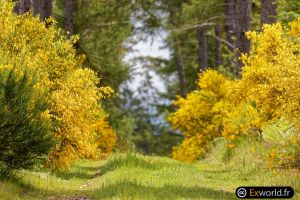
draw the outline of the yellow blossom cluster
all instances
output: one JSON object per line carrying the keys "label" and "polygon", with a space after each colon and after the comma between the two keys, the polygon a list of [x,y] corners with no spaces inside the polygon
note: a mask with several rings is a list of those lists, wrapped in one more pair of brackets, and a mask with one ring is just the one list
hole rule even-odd
{"label": "yellow blossom cluster", "polygon": [[[22,75],[25,70],[30,71],[31,77],[38,76],[40,81],[36,85],[37,89],[47,89],[49,94],[48,97],[51,104],[45,116],[46,116],[58,122],[58,129],[53,134],[57,141],[57,145],[52,151],[47,162],[48,166],[54,169],[61,169],[70,166],[76,159],[83,158],[93,158],[98,157],[102,148],[106,154],[111,152],[116,140],[115,133],[106,121],[107,115],[104,111],[100,103],[101,99],[109,97],[113,92],[110,87],[106,87],[98,88],[99,79],[91,70],[83,68],[82,63],[85,56],[77,56],[73,45],[78,39],[77,35],[68,40],[56,26],[56,23],[52,18],[43,23],[39,21],[38,17],[33,17],[30,12],[23,15],[16,15],[13,11],[13,3],[6,0],[0,0],[0,28],[1,32],[0,37],[0,47],[1,63],[0,70],[5,66],[12,66]],[[100,129],[101,123],[104,127]]]}
{"label": "yellow blossom cluster", "polygon": [[106,156],[110,154],[116,144],[116,139],[117,139],[116,135],[114,131],[110,126],[106,120],[105,119],[107,118],[102,118],[102,119],[98,121],[95,125],[95,131],[97,135],[96,142],[97,148],[100,149],[101,156]]}
{"label": "yellow blossom cluster", "polygon": [[240,91],[238,95],[242,94],[248,100],[254,101],[257,107],[265,113],[268,120],[273,119],[277,119],[282,116],[287,118],[298,124],[299,108],[298,100],[300,99],[300,64],[299,60],[300,56],[298,52],[300,50],[299,41],[300,38],[293,37],[293,36],[284,32],[281,25],[279,23],[274,25],[264,25],[262,33],[258,34],[253,32],[247,35],[252,42],[253,47],[250,55],[242,57],[245,65],[243,69],[243,75],[240,86]]}
{"label": "yellow blossom cluster", "polygon": [[[277,121],[281,118],[285,118],[296,127],[297,135],[299,135],[300,121],[300,41],[300,18],[296,21],[289,24],[291,27],[289,31],[285,31],[280,23],[272,25],[264,25],[261,33],[251,32],[246,33],[252,44],[251,54],[247,55],[242,55],[241,58],[244,64],[242,78],[238,80],[230,80],[212,70],[205,71],[199,78],[198,89],[188,94],[186,99],[180,98],[174,102],[179,109],[170,115],[169,120],[173,126],[183,132],[185,138],[182,144],[178,147],[174,147],[173,156],[176,159],[186,161],[193,161],[198,159],[204,151],[206,145],[212,138],[221,136],[233,142],[240,134],[246,134],[251,136],[263,134],[263,128]],[[294,136],[284,145],[299,144],[299,137]],[[299,149],[292,155],[284,155],[287,157],[294,157],[299,154]],[[199,134],[202,137],[194,137]]]}
{"label": "yellow blossom cluster", "polygon": [[174,104],[180,109],[173,113],[168,118],[174,128],[176,128],[183,132],[185,139],[182,144],[174,148],[173,154],[173,158],[187,162],[191,162],[203,155],[205,151],[207,142],[214,138],[221,135],[222,126],[223,106],[227,106],[223,102],[226,95],[226,82],[230,80],[213,70],[208,70],[201,75],[198,84],[201,89],[194,91],[187,95],[187,98],[178,97]]}

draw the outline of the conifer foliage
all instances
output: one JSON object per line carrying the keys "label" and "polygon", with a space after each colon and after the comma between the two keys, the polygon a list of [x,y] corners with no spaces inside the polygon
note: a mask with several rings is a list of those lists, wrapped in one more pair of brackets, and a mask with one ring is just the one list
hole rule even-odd
{"label": "conifer foliage", "polygon": [[5,172],[9,172],[11,169],[28,168],[44,160],[54,144],[54,140],[51,134],[54,125],[52,120],[46,117],[48,105],[46,98],[47,93],[41,92],[34,88],[37,80],[30,80],[29,75],[27,72],[22,76],[18,75],[15,69],[3,69],[0,74],[0,142],[0,163],[4,166]]}

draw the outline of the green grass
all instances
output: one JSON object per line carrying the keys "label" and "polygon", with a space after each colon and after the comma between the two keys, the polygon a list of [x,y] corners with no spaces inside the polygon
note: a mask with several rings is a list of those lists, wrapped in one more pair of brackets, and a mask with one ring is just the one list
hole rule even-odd
{"label": "green grass", "polygon": [[[235,189],[240,186],[250,186],[254,185],[261,186],[279,185],[292,186],[295,190],[296,194],[293,199],[300,199],[300,175],[298,170],[281,170],[279,174],[274,176],[272,172],[259,164],[261,164],[255,153],[249,154],[250,149],[244,148],[239,150],[239,154],[234,154],[233,158],[225,164],[221,161],[224,156],[222,145],[218,145],[210,153],[208,157],[202,161],[194,164],[184,164],[165,157],[143,156],[134,153],[124,154],[115,154],[105,161],[82,161],[72,168],[64,172],[53,174],[46,171],[37,171],[33,172],[25,171],[19,171],[16,179],[0,183],[0,200],[7,200],[30,199],[64,199],[68,200],[77,199],[74,197],[85,197],[89,199],[171,199],[237,199],[235,196]],[[256,151],[259,151],[260,146],[256,146]]]}

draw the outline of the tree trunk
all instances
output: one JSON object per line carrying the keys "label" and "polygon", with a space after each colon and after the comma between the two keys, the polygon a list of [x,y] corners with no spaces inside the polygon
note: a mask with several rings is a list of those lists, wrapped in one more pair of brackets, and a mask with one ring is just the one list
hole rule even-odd
{"label": "tree trunk", "polygon": [[228,42],[233,45],[231,46],[227,45],[228,49],[232,52],[234,52],[234,48],[235,44],[234,42],[236,30],[235,13],[235,4],[234,0],[225,0],[225,26],[226,38],[227,42]]}
{"label": "tree trunk", "polygon": [[33,11],[34,15],[35,15],[39,14],[40,16],[40,20],[43,21],[46,19],[47,19],[51,16],[52,10],[52,0],[33,0]]}
{"label": "tree trunk", "polygon": [[36,15],[40,14],[41,10],[40,7],[41,9],[41,2],[42,4],[43,0],[33,0],[33,14]]}
{"label": "tree trunk", "polygon": [[261,26],[266,23],[267,24],[277,23],[275,22],[277,21],[276,18],[277,14],[278,0],[261,0],[261,15],[260,20]]}
{"label": "tree trunk", "polygon": [[[222,65],[222,50],[221,41],[217,39],[215,41],[216,45],[215,54],[215,62],[216,66],[218,66]],[[216,25],[215,28],[215,32],[216,38],[221,38],[221,25]]]}
{"label": "tree trunk", "polygon": [[24,14],[25,13],[30,11],[31,9],[32,4],[32,0],[19,0],[16,4],[14,8],[14,12],[20,15]]}
{"label": "tree trunk", "polygon": [[[224,7],[225,13],[225,23],[226,41],[231,45],[227,45],[227,48],[232,54],[233,55],[235,51],[235,45],[236,35],[235,37],[236,31],[236,27],[235,8],[235,0],[225,0],[225,9]],[[225,61],[227,62],[229,67],[230,67],[230,71],[231,73],[235,73],[236,66],[237,64],[233,58],[229,58]]]}
{"label": "tree trunk", "polygon": [[25,13],[25,0],[20,0],[19,3],[19,14],[21,15]]}
{"label": "tree trunk", "polygon": [[181,54],[180,48],[177,44],[175,47],[175,60],[176,68],[178,75],[179,80],[180,94],[182,97],[186,97],[187,92],[186,89],[186,82],[184,69],[184,65],[183,60]]}
{"label": "tree trunk", "polygon": [[[239,51],[238,50],[237,56],[240,57],[242,52],[243,53],[249,53],[250,51],[250,42],[246,37],[245,33],[250,29],[251,23],[252,4],[252,0],[235,0],[235,5],[236,31],[236,47]],[[238,77],[240,77],[241,76],[242,62],[239,60],[237,64],[237,68],[236,72]]]}
{"label": "tree trunk", "polygon": [[207,69],[208,61],[207,63],[208,58],[207,51],[207,40],[205,28],[206,27],[202,26],[198,28],[198,38],[197,36],[199,48],[198,49],[198,55],[199,63],[198,70],[201,74],[203,72]]}
{"label": "tree trunk", "polygon": [[67,37],[69,38],[72,34],[73,36],[74,31],[73,18],[74,8],[74,4],[73,0],[65,0],[65,4],[64,19],[64,28],[67,33]]}
{"label": "tree trunk", "polygon": [[[187,86],[185,74],[184,64],[181,52],[181,45],[180,40],[182,39],[177,37],[179,36],[175,36],[174,40],[172,42],[172,48],[174,51],[174,56],[173,56],[175,63],[176,70],[178,75],[179,86],[180,90],[180,95],[185,98],[187,93]],[[174,10],[176,11],[171,11],[170,14],[170,20],[173,27],[178,27],[178,19],[175,13],[177,13],[181,10],[179,9]]]}

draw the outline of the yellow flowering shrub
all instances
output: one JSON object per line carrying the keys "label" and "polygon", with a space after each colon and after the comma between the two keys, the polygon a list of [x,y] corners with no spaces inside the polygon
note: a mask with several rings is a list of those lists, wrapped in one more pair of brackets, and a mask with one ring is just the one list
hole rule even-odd
{"label": "yellow flowering shrub", "polygon": [[227,105],[223,101],[226,95],[226,82],[230,81],[229,79],[213,70],[208,70],[200,76],[198,84],[199,89],[188,94],[186,99],[181,97],[179,97],[174,103],[179,109],[170,115],[168,119],[173,126],[183,132],[185,138],[182,144],[177,147],[174,147],[173,158],[187,162],[191,162],[203,155],[205,151],[207,142],[214,138],[221,135],[222,125],[223,107]]}
{"label": "yellow flowering shrub", "polygon": [[263,120],[263,114],[258,111],[251,103],[244,103],[246,104],[236,105],[231,105],[232,109],[228,109],[226,115],[223,119],[224,126],[222,131],[222,135],[225,139],[233,141],[234,140],[241,134],[252,134],[256,132],[257,130],[261,130],[261,127],[263,123],[262,118]]}
{"label": "yellow flowering shrub", "polygon": [[297,40],[284,32],[280,24],[273,25],[264,25],[262,33],[248,32],[247,35],[252,43],[252,47],[251,54],[247,55],[242,55],[242,59],[244,63],[243,71],[241,80],[236,80],[235,84],[231,84],[231,89],[229,86],[227,91],[231,91],[227,98],[231,105],[231,109],[227,111],[227,115],[224,119],[224,128],[222,135],[228,139],[235,139],[237,134],[246,134],[261,133],[263,128],[269,124],[276,121],[281,117],[285,117],[291,120],[295,123],[298,123],[296,117],[299,110],[297,103],[299,98],[299,83],[300,79],[299,66],[299,55],[294,53],[299,47]]}
{"label": "yellow flowering shrub", "polygon": [[289,34],[293,36],[299,37],[300,35],[300,18],[299,18],[295,21],[293,21],[289,23],[290,27],[290,31]]}
{"label": "yellow flowering shrub", "polygon": [[[299,52],[300,48],[300,33],[299,35],[300,18],[297,21],[290,23],[291,28],[287,33],[279,23],[274,25],[264,25],[262,33],[248,32],[248,37],[252,43],[252,50],[250,55],[246,55],[242,58],[244,62],[243,76],[240,82],[240,88],[237,95],[243,96],[245,100],[255,102],[258,111],[264,114],[260,116],[260,131],[264,130],[264,128],[277,123],[283,118],[294,125],[293,133],[279,142],[273,142],[269,157],[270,166],[299,167],[299,156],[300,154],[299,149],[300,139],[299,135],[300,121],[299,117],[300,111],[300,56]],[[281,130],[276,135],[284,134],[285,130]],[[265,131],[262,133],[263,137],[266,133]]]}
{"label": "yellow flowering shrub", "polygon": [[97,157],[98,151],[96,139],[98,135],[93,133],[97,131],[95,130],[94,125],[100,120],[106,119],[106,115],[98,102],[97,102],[100,97],[100,93],[96,86],[97,82],[99,81],[91,70],[79,68],[71,72],[67,78],[62,82],[58,83],[60,90],[54,91],[52,95],[53,105],[53,112],[57,113],[56,116],[61,125],[60,129],[55,134],[56,138],[60,139],[61,143],[56,149],[55,148],[49,158],[49,163],[54,166],[60,166],[62,162],[65,165],[72,162],[76,157],[83,157],[92,158]]}
{"label": "yellow flowering shrub", "polygon": [[116,134],[112,128],[110,126],[106,120],[106,118],[102,118],[102,119],[98,121],[95,125],[96,126],[95,131],[97,135],[96,142],[97,148],[100,149],[101,153],[101,156],[106,156],[110,154],[113,150],[114,146],[115,148],[117,138]]}
{"label": "yellow flowering shrub", "polygon": [[[200,79],[198,83],[199,89],[188,94],[186,99],[180,98],[174,103],[179,109],[170,115],[169,119],[174,128],[179,129],[184,134],[184,140],[180,146],[174,148],[173,154],[173,158],[184,161],[194,161],[203,155],[208,141],[216,137],[223,136],[228,140],[233,142],[241,134],[253,137],[264,134],[264,128],[271,124],[275,123],[283,117],[295,126],[294,133],[286,140],[284,144],[278,144],[277,155],[274,154],[274,148],[269,158],[280,159],[283,166],[289,163],[294,166],[298,163],[299,167],[299,158],[295,160],[299,155],[299,148],[294,147],[300,144],[299,130],[300,126],[300,30],[300,18],[296,21],[289,24],[291,27],[289,31],[285,31],[280,23],[272,25],[264,25],[261,33],[249,32],[246,34],[252,43],[252,49],[250,55],[242,55],[241,58],[244,64],[242,78],[238,80],[229,80],[216,72],[211,70],[205,72],[198,78]],[[282,150],[289,147],[294,149],[290,151]],[[233,147],[235,143],[229,143],[229,147]]]}
{"label": "yellow flowering shrub", "polygon": [[275,25],[264,25],[263,32],[258,34],[253,32],[248,33],[248,38],[252,41],[253,47],[250,55],[244,56],[243,60],[245,65],[243,69],[243,74],[238,95],[243,94],[246,100],[250,100],[256,103],[258,108],[262,110],[266,115],[267,120],[273,119],[275,120],[282,116],[292,119],[296,119],[295,123],[299,123],[297,119],[299,115],[300,84],[300,66],[299,57],[299,39],[285,33],[280,24],[279,23]]}
{"label": "yellow flowering shrub", "polygon": [[[99,147],[99,136],[104,139],[110,139],[107,143],[109,149],[106,153],[111,152],[115,140],[107,137],[115,138],[115,134],[112,129],[106,122],[107,115],[101,106],[100,100],[108,97],[112,94],[112,90],[108,87],[98,88],[99,79],[91,70],[83,68],[82,63],[84,56],[77,56],[73,45],[79,37],[75,36],[69,40],[64,37],[61,32],[56,26],[56,22],[52,19],[42,23],[37,17],[33,17],[30,12],[20,16],[13,13],[13,3],[6,0],[0,0],[0,28],[1,32],[0,37],[0,53],[3,59],[1,65],[9,65],[13,66],[21,75],[25,69],[36,72],[30,76],[39,76],[39,81],[36,87],[47,88],[49,91],[49,98],[51,105],[47,116],[58,121],[59,128],[53,133],[58,143],[49,156],[47,164],[54,169],[61,169],[70,166],[76,159],[83,158],[93,158],[98,157],[100,153]],[[106,125],[99,133],[96,125],[100,121]],[[106,137],[102,137],[104,131],[108,131]],[[46,23],[51,25],[46,27]]]}
{"label": "yellow flowering shrub", "polygon": [[203,134],[197,134],[195,135],[190,137],[186,137],[180,145],[174,147],[172,153],[173,160],[174,159],[179,160],[187,163],[192,162],[196,160],[200,157],[205,153],[205,146],[207,142],[202,135]]}

